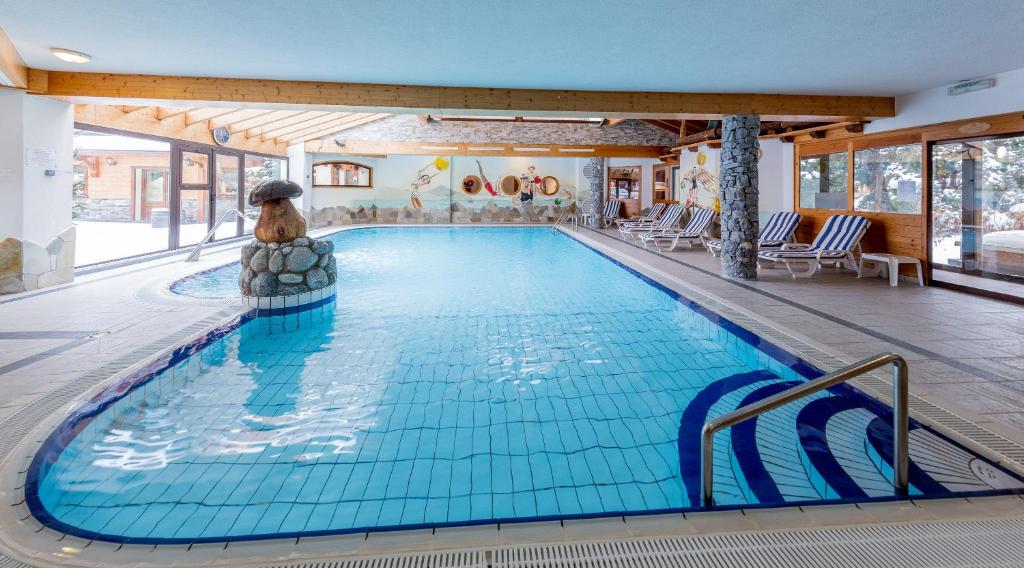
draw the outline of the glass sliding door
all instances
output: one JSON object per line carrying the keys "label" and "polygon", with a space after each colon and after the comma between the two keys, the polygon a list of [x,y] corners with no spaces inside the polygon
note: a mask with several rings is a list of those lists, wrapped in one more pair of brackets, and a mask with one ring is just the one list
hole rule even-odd
{"label": "glass sliding door", "polygon": [[211,195],[213,155],[208,150],[183,146],[179,149],[178,172],[178,186],[174,194],[176,198],[172,203],[172,210],[178,213],[172,218],[175,222],[172,228],[177,237],[176,247],[182,247],[198,244],[210,229],[213,204]]}
{"label": "glass sliding door", "polygon": [[937,143],[932,146],[932,204],[931,255],[933,267],[997,279],[1024,282],[1024,135],[982,140],[971,140]]}
{"label": "glass sliding door", "polygon": [[[212,217],[214,223],[219,221],[229,210],[241,210],[240,195],[239,189],[241,185],[241,155],[231,155],[218,152],[215,157],[215,177],[214,186],[215,192],[214,211]],[[220,240],[242,235],[242,224],[237,216],[229,216],[218,228],[214,238]]]}

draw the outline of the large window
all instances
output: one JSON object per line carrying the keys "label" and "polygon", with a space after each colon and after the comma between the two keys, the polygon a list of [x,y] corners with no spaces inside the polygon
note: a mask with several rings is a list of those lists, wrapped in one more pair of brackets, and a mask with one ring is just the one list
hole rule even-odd
{"label": "large window", "polygon": [[837,209],[847,209],[847,177],[848,169],[847,162],[848,152],[837,152],[828,154],[805,156],[800,159],[800,208]]}
{"label": "large window", "polygon": [[910,144],[858,150],[855,153],[854,166],[854,209],[858,211],[906,213],[921,213],[921,144]]}
{"label": "large window", "polygon": [[248,204],[248,196],[259,183],[269,180],[287,178],[287,161],[283,159],[246,154],[245,158],[244,173],[245,177],[244,210],[245,216],[244,233],[251,234],[260,210]]}
{"label": "large window", "polygon": [[74,148],[72,218],[76,228],[76,266],[82,266],[167,249],[169,241],[170,144],[143,138],[81,130],[75,130],[73,138]]}
{"label": "large window", "polygon": [[948,142],[935,144],[932,149],[932,178],[931,185],[932,219],[931,243],[933,263],[943,268],[1006,279],[1024,279],[1024,135],[997,139]]}
{"label": "large window", "polygon": [[83,127],[74,132],[73,199],[73,221],[77,228],[76,267],[192,245],[199,242],[216,222],[231,209],[243,210],[246,216],[244,223],[229,217],[218,229],[214,239],[232,238],[252,231],[258,211],[243,205],[242,200],[260,181],[286,178],[287,159],[245,154],[237,150],[168,139],[157,139],[108,130],[88,130]]}

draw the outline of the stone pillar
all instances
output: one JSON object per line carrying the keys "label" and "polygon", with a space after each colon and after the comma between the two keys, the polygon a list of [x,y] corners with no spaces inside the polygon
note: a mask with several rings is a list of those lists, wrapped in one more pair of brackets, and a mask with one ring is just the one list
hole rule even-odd
{"label": "stone pillar", "polygon": [[759,117],[755,115],[730,115],[724,117],[722,125],[722,142],[720,154],[720,172],[719,195],[721,210],[720,216],[722,248],[721,253],[722,272],[725,277],[749,280],[757,279],[757,239],[759,230],[758,211],[758,138],[760,127]]}
{"label": "stone pillar", "polygon": [[593,215],[588,221],[593,228],[599,228],[604,225],[601,223],[604,206],[605,186],[605,158],[586,158],[583,169],[583,174],[588,184],[588,192],[587,199]]}

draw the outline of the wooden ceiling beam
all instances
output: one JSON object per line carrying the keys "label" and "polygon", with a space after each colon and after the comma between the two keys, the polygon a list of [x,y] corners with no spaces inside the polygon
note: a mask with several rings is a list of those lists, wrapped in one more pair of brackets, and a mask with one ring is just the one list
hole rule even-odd
{"label": "wooden ceiling beam", "polygon": [[29,70],[38,72],[33,92],[77,102],[110,104],[110,99],[121,99],[127,104],[161,104],[172,106],[171,101],[197,101],[206,106],[229,104],[238,108],[267,108],[271,105],[300,105],[309,110],[357,110],[361,111],[435,113],[439,111],[523,115],[540,112],[558,113],[563,116],[603,116],[623,118],[717,119],[726,114],[756,114],[767,120],[815,120],[850,121],[854,118],[882,118],[895,116],[894,97],[720,93],[686,93],[480,88],[190,77]]}
{"label": "wooden ceiling beam", "polygon": [[274,141],[292,144],[297,141],[303,141],[329,135],[342,130],[344,126],[352,123],[363,124],[363,120],[369,117],[373,117],[382,118],[387,115],[379,115],[372,113],[349,113],[341,117],[325,123],[312,127],[293,132],[282,136],[276,137]]}
{"label": "wooden ceiling beam", "polygon": [[229,131],[233,134],[262,126],[280,119],[284,119],[293,117],[303,113],[303,111],[280,110],[276,110],[228,125]]}
{"label": "wooden ceiling beam", "polygon": [[[156,108],[150,107],[144,111],[125,113],[113,106],[76,104],[74,108],[76,123],[96,126],[166,138],[190,141],[210,145],[215,144],[212,133],[205,121],[198,122],[191,125],[185,125],[186,112],[160,121],[157,117]],[[232,136],[224,146],[248,152],[256,152],[282,156],[288,153],[285,145],[246,139],[240,136]]]}
{"label": "wooden ceiling beam", "polygon": [[299,113],[293,116],[285,118],[277,119],[257,127],[251,128],[246,131],[246,138],[254,138],[265,134],[279,128],[286,128],[305,121],[311,120],[325,116],[332,113],[324,111],[299,111]]}
{"label": "wooden ceiling beam", "polygon": [[125,113],[131,113],[147,109],[152,108],[147,106],[132,106],[120,105],[115,108],[121,109],[120,110]]}
{"label": "wooden ceiling beam", "polygon": [[315,118],[308,119],[293,123],[287,126],[266,131],[261,135],[261,139],[266,140],[277,139],[283,136],[289,135],[295,132],[334,121],[349,116],[355,113],[333,113],[329,112]]}
{"label": "wooden ceiling beam", "polygon": [[238,109],[233,112],[209,120],[209,126],[211,130],[222,127],[228,127],[247,120],[264,116],[275,111],[271,109]]}
{"label": "wooden ceiling beam", "polygon": [[339,127],[327,128],[321,131],[303,136],[296,140],[289,141],[290,143],[306,141],[338,134],[341,132],[391,116],[389,113],[374,113],[345,123]]}
{"label": "wooden ceiling beam", "polygon": [[228,108],[200,108],[190,111],[185,114],[185,125],[190,126],[197,123],[207,121],[211,119],[231,113],[236,111],[238,109]]}
{"label": "wooden ceiling beam", "polygon": [[157,107],[155,116],[159,120],[164,120],[178,116],[194,110],[193,108],[187,107],[161,107]]}
{"label": "wooden ceiling beam", "polygon": [[460,155],[473,156],[528,156],[532,157],[547,156],[574,157],[640,157],[655,158],[665,154],[666,148],[658,146],[570,145],[486,143],[464,142],[457,143],[449,142],[370,141],[353,140],[345,139],[342,147],[332,140],[314,139],[305,142],[305,151],[313,153],[327,153],[364,156],[369,155],[391,155],[402,154],[444,156]]}
{"label": "wooden ceiling beam", "polygon": [[27,89],[29,85],[29,71],[23,60],[13,44],[1,27],[0,29],[0,86],[5,86],[20,89]]}

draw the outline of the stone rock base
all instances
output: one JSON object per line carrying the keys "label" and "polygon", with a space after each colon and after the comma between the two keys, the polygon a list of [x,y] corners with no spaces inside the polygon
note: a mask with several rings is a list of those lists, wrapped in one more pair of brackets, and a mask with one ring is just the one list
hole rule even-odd
{"label": "stone rock base", "polygon": [[333,243],[328,240],[317,240],[306,237],[301,237],[287,243],[265,243],[254,240],[241,248],[242,270],[239,277],[239,286],[243,295],[250,297],[265,297],[288,296],[304,293],[332,286],[336,280],[336,265]]}
{"label": "stone rock base", "polygon": [[30,241],[24,241],[11,237],[0,239],[0,294],[11,294],[71,282],[74,278],[76,229],[71,226],[42,246]]}

